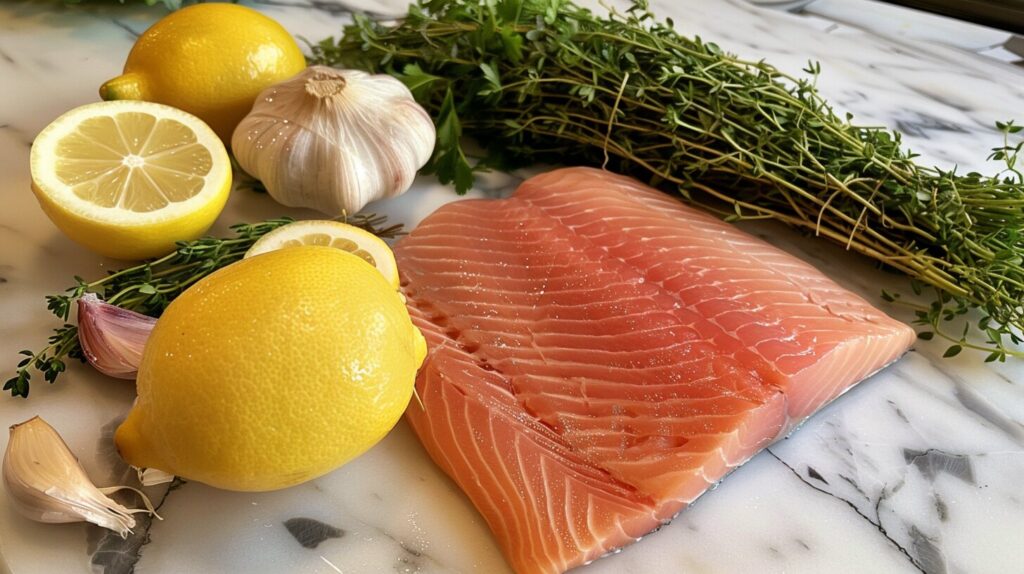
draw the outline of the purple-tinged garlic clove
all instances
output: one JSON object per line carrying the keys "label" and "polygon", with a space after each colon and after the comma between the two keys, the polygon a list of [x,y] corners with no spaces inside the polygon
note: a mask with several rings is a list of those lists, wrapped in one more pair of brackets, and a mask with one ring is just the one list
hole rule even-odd
{"label": "purple-tinged garlic clove", "polygon": [[88,293],[78,299],[78,335],[84,355],[90,364],[100,372],[113,377],[127,379],[135,379],[140,364],[144,347],[155,324],[156,319],[104,302],[94,294]]}

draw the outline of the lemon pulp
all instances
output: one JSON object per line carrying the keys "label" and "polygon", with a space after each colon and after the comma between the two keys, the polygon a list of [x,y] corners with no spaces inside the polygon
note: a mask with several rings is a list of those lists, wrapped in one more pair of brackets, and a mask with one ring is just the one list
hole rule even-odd
{"label": "lemon pulp", "polygon": [[124,112],[106,116],[91,117],[83,121],[76,130],[63,137],[57,144],[56,175],[80,199],[102,207],[115,207],[135,212],[150,212],[193,197],[202,190],[213,163],[210,151],[199,143],[192,129],[176,120],[166,118],[160,119],[146,112]]}

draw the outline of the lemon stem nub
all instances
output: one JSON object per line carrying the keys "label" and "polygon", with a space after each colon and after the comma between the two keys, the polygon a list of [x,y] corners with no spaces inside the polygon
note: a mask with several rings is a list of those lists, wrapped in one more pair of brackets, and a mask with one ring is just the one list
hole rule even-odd
{"label": "lemon stem nub", "polygon": [[102,99],[107,101],[114,100],[146,100],[143,88],[144,84],[140,75],[135,73],[126,73],[104,83],[99,90],[99,94]]}

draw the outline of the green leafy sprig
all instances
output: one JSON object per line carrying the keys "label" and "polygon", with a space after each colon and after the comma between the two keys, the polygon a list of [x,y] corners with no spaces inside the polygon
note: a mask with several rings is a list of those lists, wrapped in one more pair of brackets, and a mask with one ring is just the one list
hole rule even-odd
{"label": "green leafy sprig", "polygon": [[[389,73],[404,81],[438,122],[438,141],[430,169],[465,192],[474,176],[460,142],[462,133],[475,138],[490,150],[484,166],[539,162],[603,165],[682,194],[685,199],[729,219],[774,219],[870,257],[913,278],[912,288],[927,305],[901,300],[916,311],[922,338],[940,337],[951,341],[947,356],[968,348],[987,350],[989,361],[1024,355],[1017,346],[1024,323],[1024,177],[1019,164],[1021,127],[1009,122],[997,124],[1005,139],[989,158],[1002,164],[1001,172],[989,176],[919,165],[896,131],[855,124],[850,114],[839,116],[815,88],[820,65],[810,62],[801,77],[789,75],[762,61],[746,60],[722,51],[716,44],[676,33],[671,20],[659,21],[640,0],[624,14],[597,15],[566,0],[420,0],[400,22],[377,22],[361,16],[337,40],[329,38],[313,46],[313,62]],[[972,309],[979,315],[963,330],[950,331],[949,322],[965,320]]]}
{"label": "green leafy sprig", "polygon": [[[62,321],[68,321],[74,304],[86,293],[96,293],[108,303],[157,318],[173,299],[193,284],[217,270],[241,259],[253,243],[268,232],[291,222],[292,218],[282,217],[254,224],[239,224],[231,227],[236,236],[229,238],[208,237],[180,243],[175,251],[161,258],[115,271],[102,278],[90,281],[75,276],[75,285],[62,294],[46,296],[47,308]],[[22,350],[23,359],[19,362],[15,376],[7,380],[3,388],[15,396],[28,397],[33,370],[41,373],[47,382],[52,383],[66,370],[66,359],[85,360],[78,338],[77,325],[66,323],[53,331],[45,347],[38,351]],[[342,219],[347,223],[364,229],[382,238],[392,238],[402,234],[402,225],[386,225],[386,217],[373,214],[359,214]]]}

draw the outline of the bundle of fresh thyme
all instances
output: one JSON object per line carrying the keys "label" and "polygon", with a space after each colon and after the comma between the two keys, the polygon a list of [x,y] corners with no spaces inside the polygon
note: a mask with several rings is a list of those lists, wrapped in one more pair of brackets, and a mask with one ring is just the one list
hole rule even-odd
{"label": "bundle of fresh thyme", "polygon": [[[111,272],[105,277],[91,281],[75,276],[76,285],[66,290],[66,294],[46,296],[48,309],[61,320],[68,321],[71,311],[78,299],[87,293],[97,293],[108,303],[155,317],[159,316],[172,300],[190,286],[215,271],[241,259],[254,242],[267,233],[292,221],[286,217],[253,224],[239,224],[231,227],[236,237],[228,238],[206,238],[180,243],[175,251],[159,259]],[[26,357],[19,363],[15,376],[5,382],[3,389],[9,390],[12,396],[28,397],[33,369],[41,373],[46,381],[53,383],[66,368],[65,359],[85,360],[79,343],[77,326],[66,322],[49,337],[47,346],[38,351],[23,350],[19,353]],[[385,226],[386,217],[373,214],[360,214],[343,219],[347,223],[362,228],[382,238],[393,238],[402,233],[402,224]]]}
{"label": "bundle of fresh thyme", "polygon": [[[918,165],[895,131],[852,124],[852,116],[839,117],[814,87],[820,67],[809,64],[806,79],[787,75],[763,61],[742,60],[699,38],[686,38],[674,31],[672,21],[659,22],[641,1],[624,14],[598,15],[564,0],[422,0],[398,23],[381,23],[358,17],[339,40],[328,39],[314,46],[314,62],[388,72],[402,79],[436,118],[439,137],[431,168],[461,191],[472,185],[473,173],[458,140],[464,130],[494,151],[483,164],[512,160],[603,164],[679,192],[688,200],[732,219],[775,219],[833,241],[911,276],[916,294],[928,287],[935,297],[929,306],[914,305],[924,339],[939,335],[951,341],[947,357],[967,347],[988,351],[988,361],[1024,353],[1005,342],[1019,343],[1024,321],[1024,233],[1024,178],[1016,163],[1023,144],[1011,142],[1021,127],[998,123],[1006,139],[989,157],[1005,164],[999,175],[964,174]],[[976,307],[981,319],[952,334],[941,327]],[[968,335],[973,325],[985,340]]]}

